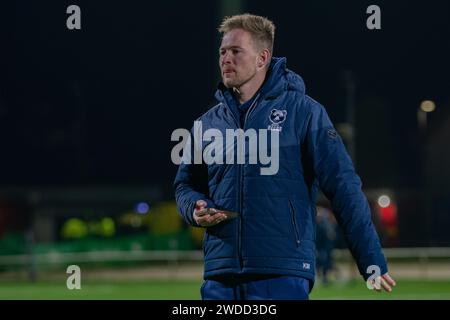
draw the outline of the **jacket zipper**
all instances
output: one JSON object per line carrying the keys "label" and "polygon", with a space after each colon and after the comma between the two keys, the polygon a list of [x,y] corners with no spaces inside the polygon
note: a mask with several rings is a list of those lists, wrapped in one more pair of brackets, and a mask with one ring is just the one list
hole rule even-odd
{"label": "jacket zipper", "polygon": [[[238,239],[238,256],[240,268],[241,269],[243,268],[243,264],[241,254],[241,234],[240,236],[241,230],[242,211],[241,196],[242,190],[241,175],[242,175],[241,171],[241,167],[239,167],[238,176],[238,183],[239,187],[238,198],[238,210],[239,214],[237,218],[238,219],[239,219],[237,235]],[[230,109],[231,115],[236,125],[236,128],[240,129],[241,127],[239,119],[236,119],[235,115],[234,114]],[[231,108],[225,103],[223,104],[229,108]]]}
{"label": "jacket zipper", "polygon": [[292,203],[290,199],[289,202],[291,217],[292,225],[294,230],[296,243],[297,247],[300,245],[300,240],[297,225],[295,213],[295,211]]}
{"label": "jacket zipper", "polygon": [[[239,164],[240,168],[239,169],[239,208],[240,216],[238,229],[238,252],[240,267],[241,271],[243,268],[242,245],[242,232],[243,210],[243,185],[244,175],[243,177],[244,164]],[[245,125],[248,117],[252,110],[256,107],[259,96],[259,93],[255,98],[254,102],[252,104],[247,111],[245,116],[244,118],[243,129],[245,132]],[[239,128],[241,127],[239,121]]]}

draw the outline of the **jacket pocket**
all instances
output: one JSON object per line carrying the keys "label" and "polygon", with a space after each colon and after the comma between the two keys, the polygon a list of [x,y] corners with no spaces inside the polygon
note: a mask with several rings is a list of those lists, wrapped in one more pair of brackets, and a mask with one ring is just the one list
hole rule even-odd
{"label": "jacket pocket", "polygon": [[300,238],[298,230],[296,215],[294,206],[293,205],[291,200],[289,200],[289,204],[291,219],[291,224],[294,232],[296,244],[298,248],[299,244],[300,246]]}

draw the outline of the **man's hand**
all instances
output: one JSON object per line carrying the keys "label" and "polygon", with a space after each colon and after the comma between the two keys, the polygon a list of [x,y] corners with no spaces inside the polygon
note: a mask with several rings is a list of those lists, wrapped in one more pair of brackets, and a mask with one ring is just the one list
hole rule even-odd
{"label": "man's hand", "polygon": [[196,203],[196,206],[193,213],[193,217],[197,224],[204,227],[210,227],[215,225],[221,222],[227,218],[227,216],[219,211],[213,215],[207,214],[200,216],[196,214],[200,211],[200,210],[205,209],[207,205],[206,201],[202,200],[198,200]]}
{"label": "man's hand", "polygon": [[372,284],[374,289],[379,292],[381,291],[381,289],[382,287],[385,291],[390,292],[392,291],[392,287],[396,285],[396,282],[392,279],[388,273],[385,274],[374,279]]}

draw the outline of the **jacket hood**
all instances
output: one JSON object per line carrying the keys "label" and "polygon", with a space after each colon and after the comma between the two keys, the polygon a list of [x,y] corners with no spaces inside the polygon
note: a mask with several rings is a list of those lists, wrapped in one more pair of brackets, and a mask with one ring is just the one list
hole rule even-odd
{"label": "jacket hood", "polygon": [[[285,91],[297,91],[303,95],[305,94],[305,85],[303,79],[297,74],[287,68],[287,59],[284,57],[272,57],[266,79],[260,90],[260,94],[263,99],[268,99],[276,97]],[[228,90],[222,82],[218,85],[218,89],[215,94],[215,98],[220,102],[225,102],[224,94]]]}

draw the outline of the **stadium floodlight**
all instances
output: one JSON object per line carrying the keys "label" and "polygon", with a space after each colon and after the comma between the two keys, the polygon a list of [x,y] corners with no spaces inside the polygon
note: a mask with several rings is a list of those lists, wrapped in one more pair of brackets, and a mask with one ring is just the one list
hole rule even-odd
{"label": "stadium floodlight", "polygon": [[386,195],[381,195],[378,199],[378,205],[382,208],[386,208],[390,205],[391,201],[390,197]]}
{"label": "stadium floodlight", "polygon": [[421,102],[420,109],[424,112],[432,112],[434,111],[436,107],[434,102],[430,100],[425,100]]}

